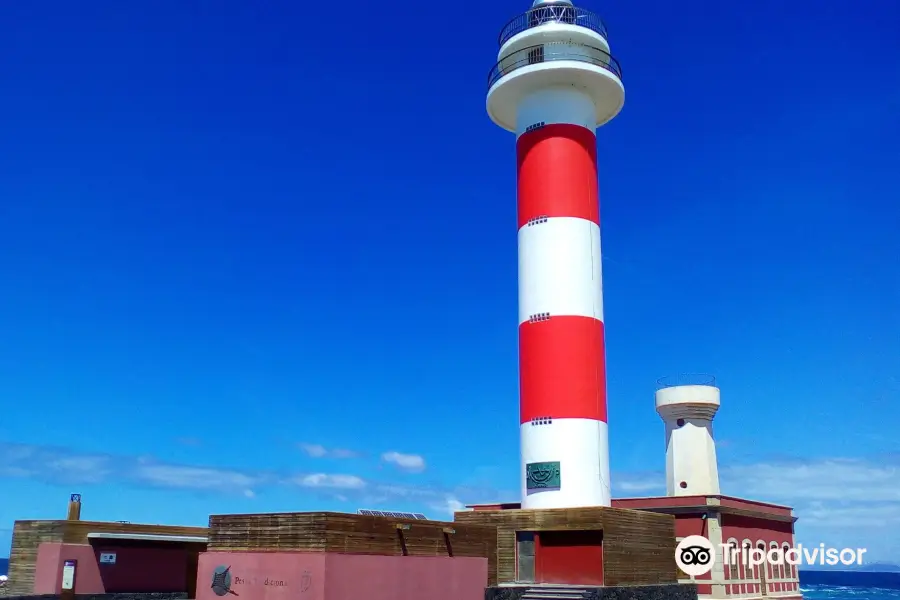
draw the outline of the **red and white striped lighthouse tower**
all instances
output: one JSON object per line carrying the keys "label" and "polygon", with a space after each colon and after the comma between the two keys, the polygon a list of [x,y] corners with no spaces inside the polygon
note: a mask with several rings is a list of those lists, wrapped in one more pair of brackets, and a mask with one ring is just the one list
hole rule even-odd
{"label": "red and white striped lighthouse tower", "polygon": [[610,505],[605,356],[595,129],[617,116],[625,100],[620,68],[610,54],[605,27],[598,16],[575,6],[568,0],[536,0],[530,10],[509,22],[500,33],[498,61],[488,79],[487,110],[494,123],[517,135],[518,195],[520,424],[523,508],[554,508]]}

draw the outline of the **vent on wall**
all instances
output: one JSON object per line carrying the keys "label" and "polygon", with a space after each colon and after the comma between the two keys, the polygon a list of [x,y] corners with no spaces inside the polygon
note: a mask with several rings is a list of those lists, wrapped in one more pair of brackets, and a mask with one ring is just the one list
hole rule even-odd
{"label": "vent on wall", "polygon": [[531,425],[534,426],[543,425],[547,425],[552,424],[552,417],[547,416],[545,417],[536,417],[531,420]]}
{"label": "vent on wall", "polygon": [[538,224],[546,223],[548,220],[548,215],[539,215],[528,220],[527,225],[529,227]]}
{"label": "vent on wall", "polygon": [[550,319],[550,313],[538,313],[533,315],[529,316],[529,323],[533,323],[546,321]]}

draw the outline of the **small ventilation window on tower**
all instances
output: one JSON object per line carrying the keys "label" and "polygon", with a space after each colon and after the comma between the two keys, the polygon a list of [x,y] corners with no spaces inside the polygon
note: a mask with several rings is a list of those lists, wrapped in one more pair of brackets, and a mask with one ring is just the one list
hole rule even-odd
{"label": "small ventilation window on tower", "polygon": [[532,48],[528,52],[528,64],[530,65],[544,62],[544,46],[543,45]]}
{"label": "small ventilation window on tower", "polygon": [[537,313],[529,317],[529,323],[533,323],[546,321],[550,319],[550,313]]}
{"label": "small ventilation window on tower", "polygon": [[680,488],[685,489],[687,488],[687,482],[685,481],[681,481],[679,485]]}
{"label": "small ventilation window on tower", "polygon": [[684,426],[685,424],[685,420],[683,419],[678,419],[676,423],[679,428]]}

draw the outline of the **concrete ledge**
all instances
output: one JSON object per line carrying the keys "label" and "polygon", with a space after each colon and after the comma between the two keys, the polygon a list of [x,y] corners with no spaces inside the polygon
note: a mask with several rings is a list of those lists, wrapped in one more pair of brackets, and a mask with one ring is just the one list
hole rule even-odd
{"label": "concrete ledge", "polygon": [[696,584],[681,584],[603,587],[583,586],[556,586],[533,584],[525,585],[492,586],[485,589],[485,600],[514,600],[546,598],[553,598],[569,600],[698,600],[698,594]]}
{"label": "concrete ledge", "polygon": [[[185,592],[178,592],[176,593],[125,593],[91,594],[77,594],[72,597],[76,600],[187,600],[189,595]],[[41,594],[43,595],[11,596],[4,596],[2,600],[60,600],[61,594]]]}

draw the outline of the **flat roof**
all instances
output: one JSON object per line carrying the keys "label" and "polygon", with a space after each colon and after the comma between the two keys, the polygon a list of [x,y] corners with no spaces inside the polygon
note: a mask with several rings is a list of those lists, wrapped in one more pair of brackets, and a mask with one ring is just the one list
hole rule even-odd
{"label": "flat roof", "polygon": [[160,534],[122,533],[118,532],[114,533],[110,532],[91,532],[87,534],[87,539],[113,539],[132,540],[155,541],[168,542],[207,543],[209,538],[205,536],[172,535]]}

